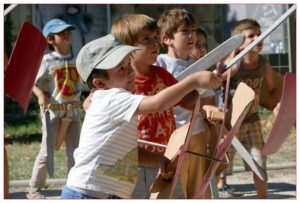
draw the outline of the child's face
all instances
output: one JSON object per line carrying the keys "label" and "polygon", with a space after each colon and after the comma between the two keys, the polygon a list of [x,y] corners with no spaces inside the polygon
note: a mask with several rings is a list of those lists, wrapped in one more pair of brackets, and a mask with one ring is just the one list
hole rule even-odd
{"label": "child's face", "polygon": [[142,64],[147,65],[151,65],[156,62],[159,51],[160,50],[158,42],[158,35],[157,31],[152,31],[145,29],[141,31],[137,40],[138,41],[133,44],[141,49],[142,50],[138,50],[133,53],[132,63],[137,64],[135,65]]}
{"label": "child's face", "polygon": [[[60,47],[69,47],[71,42],[72,36],[72,35],[70,30],[67,29],[59,33],[53,34],[53,38],[50,38],[51,41],[50,42],[53,46]],[[49,41],[48,42],[49,44]]]}
{"label": "child's face", "polygon": [[191,25],[180,25],[177,30],[174,34],[174,39],[172,39],[172,45],[175,51],[182,54],[189,54],[192,49],[193,49],[195,43],[196,37],[196,27]]}
{"label": "child's face", "polygon": [[130,92],[134,90],[135,86],[135,73],[132,68],[130,64],[131,63],[130,59],[130,55],[128,55],[117,67],[108,70],[109,79],[108,80],[104,80],[103,82],[108,89],[113,88],[121,88],[125,89]]}
{"label": "child's face", "polygon": [[[244,44],[240,47],[240,49],[244,49],[245,48],[249,45],[259,36],[260,36],[261,32],[260,28],[258,27],[252,27],[254,28],[244,30],[240,33],[245,35],[245,40]],[[263,46],[263,42],[260,42],[257,46],[253,48],[250,52],[254,52],[258,53],[262,50]]]}
{"label": "child's face", "polygon": [[197,34],[196,39],[196,41],[194,47],[191,52],[190,56],[194,59],[197,60],[201,58],[205,55],[207,54],[207,41],[204,35],[202,34]]}

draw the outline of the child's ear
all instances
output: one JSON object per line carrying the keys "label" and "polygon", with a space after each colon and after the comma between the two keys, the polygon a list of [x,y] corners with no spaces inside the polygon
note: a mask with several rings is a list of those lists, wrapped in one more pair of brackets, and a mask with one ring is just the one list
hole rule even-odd
{"label": "child's ear", "polygon": [[46,40],[47,40],[47,43],[52,45],[54,41],[54,37],[50,36],[51,37],[48,36]]}
{"label": "child's ear", "polygon": [[95,87],[99,89],[105,89],[106,87],[106,86],[101,79],[97,78],[94,78],[92,82]]}
{"label": "child's ear", "polygon": [[170,46],[172,41],[172,39],[168,36],[165,34],[163,34],[161,38],[161,40],[163,43],[164,44],[168,46]]}

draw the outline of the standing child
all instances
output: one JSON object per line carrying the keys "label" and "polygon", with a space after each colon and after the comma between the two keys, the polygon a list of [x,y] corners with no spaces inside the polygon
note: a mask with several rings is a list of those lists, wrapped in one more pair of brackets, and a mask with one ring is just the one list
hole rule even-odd
{"label": "standing child", "polygon": [[165,111],[180,101],[184,96],[198,87],[207,88],[215,88],[220,85],[220,81],[214,74],[207,72],[196,73],[188,77],[183,81],[165,89],[153,96],[135,95],[131,93],[134,89],[135,85],[135,74],[131,66],[130,58],[132,52],[139,48],[125,45],[120,42],[111,34],[88,43],[82,48],[77,59],[77,69],[83,81],[87,83],[90,88],[97,88],[93,94],[91,103],[86,113],[81,133],[79,147],[74,151],[75,164],[69,173],[66,186],[62,189],[62,198],[130,198],[138,176],[138,155],[137,132],[135,115]]}
{"label": "standing child", "polygon": [[[205,56],[208,52],[207,35],[205,31],[202,28],[198,27],[196,29],[196,38],[194,46],[190,52],[189,57],[196,61],[200,59]],[[201,98],[201,102],[205,104],[215,105],[214,97],[212,96],[206,96],[208,97]],[[211,95],[211,92],[210,93]]]}
{"label": "standing child", "polygon": [[197,60],[201,58],[207,54],[208,53],[207,36],[206,32],[202,29],[203,28],[198,27],[196,29],[196,39],[195,44],[193,48],[190,53],[190,57],[195,60]]}
{"label": "standing child", "polygon": [[[276,89],[272,75],[272,68],[268,60],[259,54],[263,47],[263,42],[261,42],[244,56],[239,63],[234,66],[230,83],[230,93],[233,93],[240,82],[244,82],[255,91],[256,98],[254,103],[246,117],[237,135],[237,137],[264,171],[266,174],[266,156],[262,156],[261,150],[264,144],[262,133],[262,128],[260,122],[258,104],[259,106],[259,96],[263,80],[265,80],[270,93],[271,92]],[[239,34],[245,34],[245,43],[239,48],[238,52],[242,50],[254,41],[261,33],[261,29],[259,23],[252,19],[245,19],[237,22],[232,31],[232,35]],[[253,178],[257,193],[257,197],[260,199],[265,199],[268,197],[267,192],[267,182],[262,180],[253,172]],[[236,150],[231,146],[228,151],[227,153],[230,163],[226,173],[232,173],[233,161]],[[222,185],[226,185],[226,178],[224,176]],[[281,95],[274,95],[277,99]],[[226,77],[226,71],[223,76]],[[230,58],[225,61],[229,62]]]}
{"label": "standing child", "polygon": [[[160,41],[167,50],[167,54],[160,54],[157,59],[157,64],[162,67],[166,68],[173,76],[176,76],[196,61],[189,56],[195,45],[196,37],[196,21],[190,13],[183,9],[173,9],[162,14],[158,21],[158,25],[160,33]],[[190,154],[186,154],[182,169],[181,178],[188,198],[193,198],[197,188],[200,184],[201,177],[203,177],[207,167],[207,160]],[[208,143],[210,138],[209,132],[204,130],[206,127],[202,114],[198,113],[193,130],[193,135],[189,144],[189,150],[203,154],[207,153],[206,143]],[[190,120],[192,113],[180,107],[175,107],[174,112],[177,127],[181,126]],[[200,97],[214,96],[213,91],[209,91]],[[206,194],[206,198],[210,197],[209,190]],[[213,104],[211,101],[209,104]]]}
{"label": "standing child", "polygon": [[[112,25],[112,33],[125,44],[138,47],[141,49],[134,52],[131,59],[131,65],[136,74],[135,83],[135,94],[149,95],[154,95],[166,88],[177,83],[177,80],[167,71],[160,67],[153,65],[156,61],[159,51],[158,33],[156,21],[152,18],[142,14],[123,15]],[[138,137],[140,140],[144,140],[160,144],[167,145],[171,135],[176,128],[175,120],[172,107],[164,111],[140,115],[137,122],[138,132]],[[150,197],[150,187],[157,175],[160,161],[165,151],[165,148],[147,144],[139,144],[140,151],[139,152],[139,176],[137,184],[131,198],[139,198],[144,199]],[[177,189],[175,198],[183,198],[185,197],[179,184]],[[193,101],[182,102],[182,106],[193,105]],[[189,95],[192,101],[193,95]],[[195,96],[196,92],[192,92]]]}
{"label": "standing child", "polygon": [[[80,78],[75,66],[75,58],[72,52],[70,44],[71,40],[71,31],[75,26],[70,25],[59,19],[52,19],[43,27],[43,34],[46,38],[51,52],[46,54],[43,59],[33,89],[34,94],[37,96],[41,111],[41,118],[45,117],[45,110],[48,109],[50,114],[52,133],[53,131],[54,138],[53,149],[57,138],[59,137],[56,137],[59,129],[67,126],[62,126],[62,119],[67,116],[72,120],[68,127],[68,129],[65,137],[68,172],[74,164],[73,152],[78,145],[80,132],[79,105],[81,90]],[[44,196],[41,192],[41,188],[45,187],[47,172],[47,159],[46,128],[45,123],[42,123],[43,127],[42,126],[43,131],[41,147],[38,155],[35,161],[30,182],[30,187],[29,192],[27,195],[28,198],[44,198]]]}

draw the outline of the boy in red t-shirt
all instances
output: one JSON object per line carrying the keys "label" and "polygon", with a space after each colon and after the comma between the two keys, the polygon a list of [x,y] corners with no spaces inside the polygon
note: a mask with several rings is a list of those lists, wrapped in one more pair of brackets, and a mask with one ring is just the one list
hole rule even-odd
{"label": "boy in red t-shirt", "polygon": [[[166,88],[177,83],[177,80],[167,71],[160,67],[153,65],[155,63],[160,50],[158,39],[157,25],[155,20],[143,14],[130,14],[119,17],[112,26],[112,34],[121,40],[125,44],[135,46],[141,48],[141,49],[132,54],[131,64],[136,73],[135,88],[135,94],[154,95]],[[160,144],[167,145],[171,135],[176,128],[175,117],[174,119],[173,110],[174,109],[170,108],[164,111],[156,113],[151,113],[139,116],[137,125],[138,129],[138,139]],[[150,194],[149,190],[157,175],[160,161],[165,151],[165,148],[148,144],[139,144],[139,169],[140,173],[138,182],[131,198],[149,198]],[[194,100],[197,96],[197,92],[193,92],[181,102],[181,105],[186,108],[193,108]],[[175,198],[186,198],[179,183],[175,193],[176,194]]]}
{"label": "boy in red t-shirt", "polygon": [[[112,34],[125,44],[141,48],[133,53],[132,52],[131,65],[134,70],[136,75],[135,84],[135,94],[141,94],[149,96],[157,94],[164,89],[177,83],[177,81],[172,74],[160,67],[153,65],[156,61],[160,49],[158,41],[158,33],[156,21],[148,16],[141,14],[131,14],[122,16],[113,23],[112,28]],[[159,144],[167,145],[171,134],[175,131],[176,127],[175,119],[173,113],[173,109],[170,108],[166,110],[158,113],[150,113],[139,116],[137,124],[138,130],[138,139]],[[156,178],[161,160],[165,152],[165,148],[149,144],[139,144],[139,178],[134,191],[131,197],[136,198],[146,199],[150,197],[150,187]],[[185,97],[179,104],[182,107],[192,110],[198,93],[195,91]],[[174,198],[186,198],[186,193],[182,190],[180,180],[175,190],[175,194]],[[83,104],[85,110],[87,109],[90,103],[92,94],[90,94]]]}

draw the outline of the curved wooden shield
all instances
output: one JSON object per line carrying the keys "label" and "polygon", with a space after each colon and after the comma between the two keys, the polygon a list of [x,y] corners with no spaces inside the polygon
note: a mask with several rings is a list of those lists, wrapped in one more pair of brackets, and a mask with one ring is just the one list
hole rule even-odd
{"label": "curved wooden shield", "polygon": [[[240,83],[237,88],[235,93],[232,99],[232,104],[230,108],[228,113],[226,113],[225,122],[227,123],[226,127],[231,130],[223,136],[223,139],[220,139],[218,144],[216,148],[215,158],[221,160],[224,156],[226,152],[231,144],[233,138],[238,131],[240,127],[254,100],[255,94],[253,90],[244,83]],[[205,175],[201,184],[196,193],[195,198],[198,198],[202,196],[208,186],[210,181],[212,177],[215,173],[219,166],[220,162],[212,161],[210,166]]]}
{"label": "curved wooden shield", "polygon": [[188,145],[190,138],[191,138],[193,125],[195,121],[196,115],[200,106],[200,99],[197,99],[194,109],[192,117],[190,122],[182,126],[175,131],[171,136],[168,143],[164,156],[172,161],[167,168],[167,172],[176,170],[171,184],[162,179],[159,173],[157,179],[153,184],[151,188],[152,193],[159,192],[156,194],[152,194],[150,198],[172,198],[175,188],[177,182],[179,177],[183,161]]}
{"label": "curved wooden shield", "polygon": [[296,74],[290,73],[286,73],[284,79],[284,83],[283,92],[281,98],[279,110],[274,124],[270,134],[262,150],[262,154],[267,155],[275,153],[281,146],[289,134],[290,131],[296,120]]}

